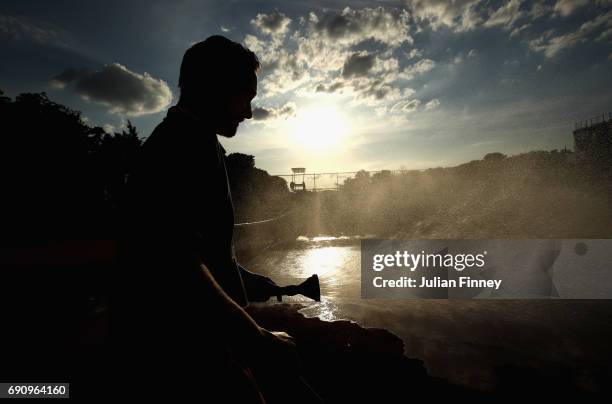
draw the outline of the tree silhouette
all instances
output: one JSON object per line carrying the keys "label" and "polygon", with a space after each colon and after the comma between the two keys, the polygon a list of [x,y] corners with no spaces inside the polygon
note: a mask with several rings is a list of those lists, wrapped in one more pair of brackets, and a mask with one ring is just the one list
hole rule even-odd
{"label": "tree silhouette", "polygon": [[254,156],[240,153],[233,153],[226,157],[226,163],[237,222],[242,222],[267,219],[274,217],[288,210],[292,202],[286,181],[279,177],[270,176],[266,171],[256,168]]}
{"label": "tree silhouette", "polygon": [[[23,93],[12,100],[0,91],[0,120],[3,125],[0,150],[2,185],[4,234],[12,239],[30,242],[34,239],[96,238],[113,239],[117,236],[118,210],[129,174],[134,171],[142,141],[135,126],[128,119],[126,127],[119,132],[110,134],[100,127],[89,127],[82,119],[80,113],[50,100],[45,93]],[[269,218],[286,211],[290,205],[290,195],[285,181],[255,167],[254,156],[235,153],[227,156],[227,167],[238,221],[251,221]]]}
{"label": "tree silhouette", "polygon": [[9,97],[0,96],[0,119],[3,124],[1,143],[1,170],[2,174],[4,231],[14,239],[30,240],[35,239],[109,237],[114,234],[115,220],[115,210],[128,174],[133,168],[135,156],[141,143],[135,127],[129,121],[127,130],[114,134],[106,134],[102,128],[89,126],[83,122],[80,113],[50,100],[44,92],[19,94],[13,102]]}

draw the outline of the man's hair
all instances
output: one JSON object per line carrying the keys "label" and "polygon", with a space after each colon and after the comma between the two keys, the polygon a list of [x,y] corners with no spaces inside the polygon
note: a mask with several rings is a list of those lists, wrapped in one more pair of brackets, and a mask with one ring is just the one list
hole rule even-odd
{"label": "man's hair", "polygon": [[216,35],[210,37],[203,41],[195,44],[186,51],[181,64],[179,82],[182,97],[199,97],[209,95],[217,95],[227,93],[235,93],[245,90],[252,79],[252,75],[260,69],[260,62],[254,53],[240,44],[222,36]]}

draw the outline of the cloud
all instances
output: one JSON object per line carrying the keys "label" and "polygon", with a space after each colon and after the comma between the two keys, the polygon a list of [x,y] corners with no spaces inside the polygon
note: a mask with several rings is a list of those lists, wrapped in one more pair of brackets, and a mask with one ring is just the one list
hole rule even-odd
{"label": "cloud", "polygon": [[284,36],[288,30],[291,19],[278,11],[276,10],[269,14],[265,14],[261,13],[256,15],[255,19],[251,20],[251,24],[264,34],[275,36]]}
{"label": "cloud", "polygon": [[544,16],[548,15],[553,11],[553,7],[543,1],[537,1],[532,4],[532,5],[531,9],[528,14],[534,20]]}
{"label": "cloud", "polygon": [[281,94],[295,89],[304,84],[313,81],[312,73],[308,68],[307,63],[300,55],[283,49],[277,52],[274,59],[264,59],[264,65],[268,72],[271,72],[262,83],[264,91],[262,98],[268,97],[277,94]]}
{"label": "cloud", "polygon": [[[554,0],[526,2],[522,0],[489,1],[479,0],[403,0],[404,8],[372,7],[352,9],[313,11],[295,18],[295,24],[279,11],[268,14],[259,14],[252,21],[253,33],[245,35],[244,43],[260,57],[263,67],[260,77],[260,99],[267,103],[270,98],[293,91],[298,96],[312,96],[318,92],[343,94],[352,105],[360,104],[373,107],[378,111],[395,111],[415,108],[415,102],[405,93],[410,82],[420,75],[426,81],[437,62],[422,55],[430,56],[419,43],[415,44],[412,35],[423,29],[419,24],[428,23],[432,29],[446,28],[456,33],[472,30],[504,29],[510,41],[516,36],[523,38],[531,51],[544,53],[549,58],[561,50],[584,40],[584,36],[605,24],[603,16],[598,16],[596,20],[582,25],[578,33],[558,34],[550,30],[531,38],[532,32],[541,32],[541,25],[534,20],[553,15]],[[486,63],[483,50],[467,47],[457,50],[446,63]],[[432,99],[421,107],[425,110],[439,109],[439,105]],[[282,41],[266,37],[282,31]],[[602,41],[610,35],[598,32]]]}
{"label": "cloud", "polygon": [[255,107],[253,110],[253,121],[267,121],[275,119],[286,118],[295,115],[296,111],[296,104],[290,102],[279,108],[275,108]]}
{"label": "cloud", "polygon": [[415,48],[413,49],[411,49],[406,55],[407,59],[412,59],[418,57],[422,57],[423,51],[423,50]]}
{"label": "cloud", "polygon": [[273,52],[277,50],[266,43],[266,42],[261,40],[257,37],[255,35],[247,34],[244,39],[243,42],[245,46],[256,54],[262,63],[262,71],[266,69],[264,59],[270,59]]}
{"label": "cloud", "polygon": [[331,40],[337,44],[354,45],[369,39],[391,46],[398,46],[406,42],[412,43],[412,38],[409,33],[409,13],[405,10],[394,12],[381,7],[373,8],[353,9],[347,7],[341,12],[326,12],[320,15],[310,12],[308,20],[310,36]]}
{"label": "cloud", "polygon": [[527,23],[513,29],[510,35],[510,37],[513,37],[519,34],[523,31],[530,27],[532,25],[529,23]]}
{"label": "cloud", "polygon": [[348,56],[346,60],[340,77],[330,80],[318,83],[315,88],[315,92],[342,93],[349,93],[353,95],[353,102],[362,103],[372,106],[376,106],[382,103],[399,99],[402,95],[402,89],[391,84],[397,79],[399,70],[399,61],[393,57],[382,59],[375,55],[364,52],[357,52]]}
{"label": "cloud", "polygon": [[608,29],[604,31],[597,37],[596,41],[605,41],[612,37],[612,28],[608,28]]}
{"label": "cloud", "polygon": [[416,75],[425,73],[431,70],[435,67],[435,63],[433,60],[425,58],[420,60],[412,65],[406,67],[401,73],[400,77],[410,81]]}
{"label": "cloud", "polygon": [[224,26],[221,26],[220,28],[222,32],[226,33],[231,31],[231,29]]}
{"label": "cloud", "polygon": [[361,52],[357,53],[354,53],[349,56],[345,62],[342,72],[342,76],[346,78],[355,76],[358,77],[363,76],[367,76],[374,66],[375,62],[375,58],[374,55]]}
{"label": "cloud", "polygon": [[341,80],[339,80],[327,85],[324,83],[320,83],[316,86],[315,91],[318,92],[326,92],[331,93],[336,92],[340,90],[345,87],[346,83]]}
{"label": "cloud", "polygon": [[424,59],[420,60],[416,63],[410,66],[408,69],[411,73],[417,73],[419,74],[427,72],[431,70],[435,67],[435,63],[433,60],[429,59]]}
{"label": "cloud", "polygon": [[[497,9],[491,8],[491,1],[479,0],[405,0],[404,2],[411,10],[417,21],[429,23],[434,31],[442,27],[447,27],[456,32],[462,32],[481,27],[489,28],[499,26],[511,31],[517,21],[528,16],[532,21],[523,22],[521,27],[512,31],[512,37],[528,27],[533,20],[553,14],[567,16],[588,4],[589,0],[558,0],[553,4],[546,0],[536,0],[532,2],[526,2],[522,0],[505,0],[494,4],[502,3]],[[600,6],[612,4],[611,0],[599,0],[595,2]]]}
{"label": "cloud", "polygon": [[522,0],[511,0],[499,8],[491,14],[484,24],[485,27],[502,26],[508,31],[518,19],[523,16],[524,13],[520,10]]}
{"label": "cloud", "polygon": [[138,116],[160,112],[172,102],[172,93],[167,83],[160,79],[155,79],[147,73],[141,74],[130,71],[124,66],[118,63],[104,65],[99,71],[87,72],[68,70],[56,76],[51,80],[51,84],[57,88],[65,88],[69,82],[75,82],[74,91],[84,99],[106,106],[110,113],[116,113],[131,116]]}
{"label": "cloud", "polygon": [[392,112],[409,113],[416,111],[421,104],[421,101],[417,99],[412,99],[410,100],[403,100],[398,102],[392,106],[390,111]]}
{"label": "cloud", "polygon": [[425,104],[425,110],[432,110],[437,108],[440,106],[440,102],[439,99],[433,99],[431,100]]}
{"label": "cloud", "polygon": [[571,14],[576,10],[588,4],[589,0],[559,0],[554,4],[554,9],[555,13],[563,16],[567,16]]}
{"label": "cloud", "polygon": [[0,14],[0,38],[18,41],[23,40],[29,40],[41,44],[62,47],[68,47],[67,35],[62,31],[54,27],[39,23],[26,18]]}
{"label": "cloud", "polygon": [[455,31],[467,31],[476,27],[483,21],[477,9],[481,2],[480,0],[458,0],[454,1],[442,0],[406,0],[406,4],[413,10],[415,17],[421,21],[425,21],[429,23],[434,31],[443,26],[449,27]]}
{"label": "cloud", "polygon": [[110,124],[106,123],[108,124],[104,124],[102,127],[105,132],[109,134],[113,134],[116,132],[116,128],[114,125]]}
{"label": "cloud", "polygon": [[259,97],[264,98],[296,89],[296,88],[312,79],[308,67],[307,60],[299,52],[289,51],[283,44],[282,39],[278,40],[268,41],[261,40],[255,36],[250,34],[245,36],[244,42],[247,47],[257,54],[262,66],[260,74],[262,90]]}
{"label": "cloud", "polygon": [[50,86],[54,89],[63,89],[70,83],[76,80],[86,74],[85,70],[68,69],[58,75],[53,77],[50,81]]}
{"label": "cloud", "polygon": [[595,18],[582,24],[578,30],[562,35],[552,37],[552,33],[548,31],[541,36],[528,42],[528,45],[531,50],[537,52],[543,52],[547,58],[552,58],[564,49],[572,47],[582,42],[586,42],[590,34],[603,27],[612,27],[612,9],[606,13],[599,15]]}
{"label": "cloud", "polygon": [[518,60],[514,59],[512,60],[505,60],[503,64],[504,66],[508,66],[514,68],[520,66],[520,62]]}
{"label": "cloud", "polygon": [[401,92],[399,88],[394,87],[387,83],[381,78],[372,79],[362,78],[362,79],[351,82],[351,88],[355,93],[357,99],[362,101],[368,105],[375,106],[380,105],[380,102],[387,102],[401,98]]}
{"label": "cloud", "polygon": [[[391,94],[395,92],[388,85],[395,77],[399,69],[399,61],[391,56],[393,50],[405,43],[412,43],[409,24],[409,14],[404,10],[388,10],[382,7],[357,9],[346,7],[342,11],[310,12],[293,31],[284,36],[282,40],[263,40],[252,34],[246,34],[244,41],[245,45],[255,52],[262,62],[260,97],[263,99],[294,90],[323,92],[352,91],[358,99],[380,98],[381,94]],[[252,23],[258,31],[262,32],[261,26],[272,27],[281,27],[279,23],[265,25],[269,20],[280,21],[283,15],[276,11],[277,17],[265,19],[260,14]],[[365,41],[370,45],[368,52],[353,49]],[[373,75],[369,79],[364,75]],[[374,80],[382,78],[382,82]]]}

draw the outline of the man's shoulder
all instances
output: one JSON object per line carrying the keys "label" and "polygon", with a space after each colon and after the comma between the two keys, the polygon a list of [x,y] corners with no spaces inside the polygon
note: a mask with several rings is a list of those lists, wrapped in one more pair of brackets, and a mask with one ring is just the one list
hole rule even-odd
{"label": "man's shoulder", "polygon": [[174,114],[170,110],[166,116],[155,128],[147,140],[148,143],[164,141],[181,140],[178,138],[183,138],[195,131],[195,127],[193,123],[188,120]]}
{"label": "man's shoulder", "polygon": [[166,116],[155,128],[145,143],[160,144],[167,147],[173,144],[188,147],[197,147],[212,148],[216,143],[216,135],[205,130],[198,120],[192,114],[177,107],[171,107]]}
{"label": "man's shoulder", "polygon": [[202,176],[203,171],[215,171],[219,165],[219,158],[216,135],[205,133],[192,119],[187,116],[169,113],[167,117],[156,127],[144,143],[141,160],[143,164],[154,171],[161,170],[189,170]]}

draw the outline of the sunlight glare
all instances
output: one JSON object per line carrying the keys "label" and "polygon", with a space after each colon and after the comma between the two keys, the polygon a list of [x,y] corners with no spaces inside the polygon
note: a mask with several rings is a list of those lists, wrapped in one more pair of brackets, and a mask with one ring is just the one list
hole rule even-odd
{"label": "sunlight glare", "polygon": [[329,150],[341,146],[348,133],[349,127],[348,120],[335,107],[315,107],[299,112],[292,123],[290,130],[294,141],[301,148],[311,151],[316,151]]}

